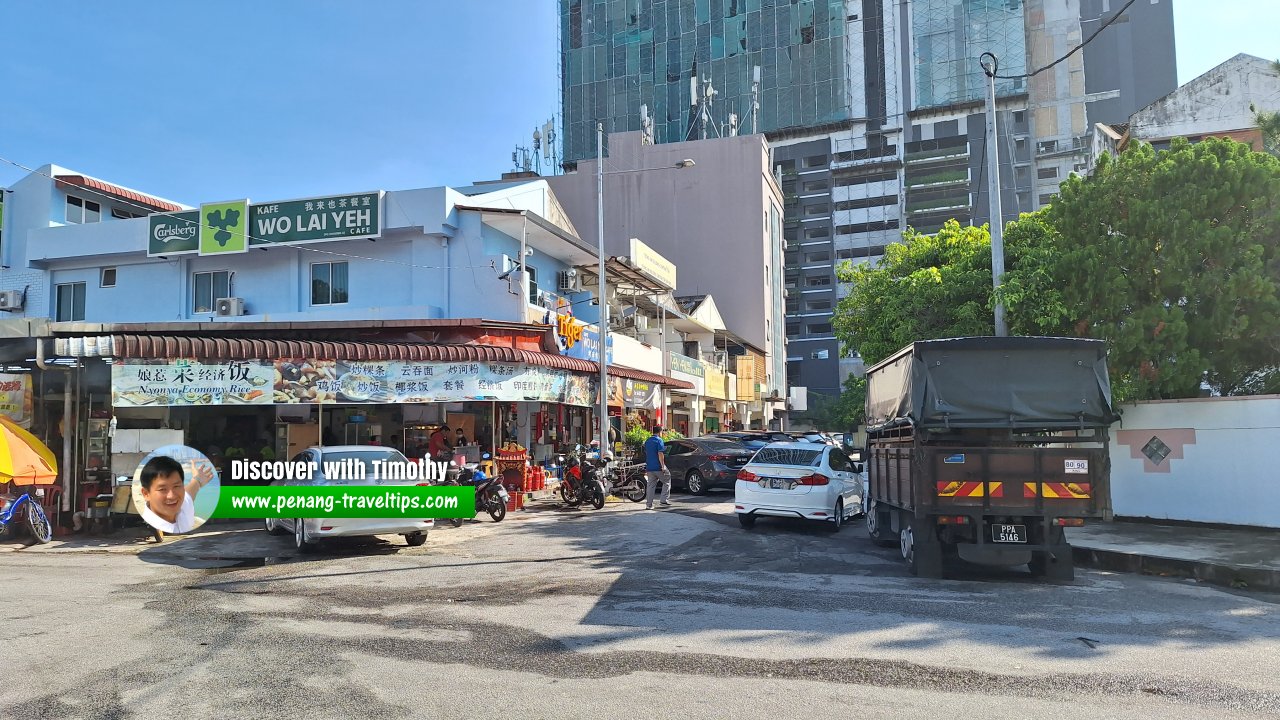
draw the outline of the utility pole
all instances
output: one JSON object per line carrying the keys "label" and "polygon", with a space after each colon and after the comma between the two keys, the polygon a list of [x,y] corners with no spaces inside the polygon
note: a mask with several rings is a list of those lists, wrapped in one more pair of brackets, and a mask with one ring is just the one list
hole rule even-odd
{"label": "utility pole", "polygon": [[598,360],[599,364],[599,436],[601,461],[609,447],[609,393],[608,366],[609,328],[609,310],[606,283],[606,248],[604,236],[605,228],[604,218],[603,123],[597,123],[597,240],[598,262],[599,338]]}
{"label": "utility pole", "polygon": [[[997,292],[1001,285],[1001,278],[1004,273],[1003,226],[1002,219],[999,147],[997,136],[996,105],[996,77],[998,73],[998,60],[993,53],[982,53],[980,64],[988,79],[987,108],[988,133],[985,142],[988,161],[990,216],[990,227],[992,262],[993,287]],[[1003,337],[1008,336],[1004,305],[997,296],[995,304],[994,322],[996,336]]]}

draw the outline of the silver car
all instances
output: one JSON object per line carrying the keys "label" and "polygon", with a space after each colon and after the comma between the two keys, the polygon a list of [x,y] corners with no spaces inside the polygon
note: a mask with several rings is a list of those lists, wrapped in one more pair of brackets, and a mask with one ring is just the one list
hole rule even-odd
{"label": "silver car", "polygon": [[[368,536],[398,534],[403,535],[408,546],[420,546],[425,543],[429,532],[434,526],[434,519],[318,518],[266,518],[265,529],[273,535],[293,534],[295,545],[300,552],[308,552],[315,549],[319,541],[327,538]],[[362,446],[327,446],[309,448],[293,458],[292,462],[315,463],[315,475],[299,480],[279,480],[272,482],[272,486],[345,486],[377,485],[393,486],[418,485],[416,481],[384,479],[370,471],[363,474],[350,473],[341,478],[325,478],[326,463],[350,463],[347,467],[372,469],[376,460],[386,463],[406,463],[410,462],[403,454],[393,448]]]}

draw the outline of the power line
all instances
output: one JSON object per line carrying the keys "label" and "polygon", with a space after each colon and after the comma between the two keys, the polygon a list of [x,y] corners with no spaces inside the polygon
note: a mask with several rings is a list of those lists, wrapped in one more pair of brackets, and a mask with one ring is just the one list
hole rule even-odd
{"label": "power line", "polygon": [[[256,240],[266,244],[257,248],[263,250],[270,248],[288,248],[344,258],[399,265],[417,269],[471,269],[488,268],[496,270],[494,260],[486,265],[458,266],[430,266],[390,259],[355,255],[303,245],[289,244],[278,244],[266,239],[245,232],[246,241]],[[91,188],[79,185],[77,190],[120,204],[145,211],[150,215],[161,214],[174,220],[204,228],[220,229],[200,222],[178,217],[177,213],[190,211],[182,210],[156,213],[154,208]],[[51,174],[44,173],[7,158],[0,156],[0,161],[30,173],[50,179],[57,183],[63,183]]]}
{"label": "power line", "polygon": [[1060,64],[1081,50],[1092,41],[1103,31],[1113,23],[1134,4],[1137,0],[1128,0],[1126,4],[1087,38],[1058,59],[1030,73],[1012,76],[993,75],[1000,79],[1029,79]]}

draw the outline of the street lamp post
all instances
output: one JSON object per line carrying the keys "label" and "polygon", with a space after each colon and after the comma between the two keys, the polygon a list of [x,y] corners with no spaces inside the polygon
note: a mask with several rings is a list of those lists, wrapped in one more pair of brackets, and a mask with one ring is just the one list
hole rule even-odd
{"label": "street lamp post", "polygon": [[[998,140],[997,136],[998,128],[996,117],[997,108],[995,83],[999,65],[998,60],[993,53],[982,53],[980,64],[988,79],[987,110],[988,134],[985,140],[988,159],[990,215],[990,233],[992,256],[993,287],[998,293],[1004,269],[1003,231]],[[1005,308],[998,295],[995,299],[994,320],[995,336],[1008,336]]]}
{"label": "street lamp post", "polygon": [[[603,123],[597,123],[597,164],[596,169],[597,191],[597,243],[598,265],[599,341],[598,359],[599,363],[599,420],[598,427],[601,458],[605,455],[608,442],[609,419],[608,412],[609,391],[608,374],[609,312],[607,292],[603,185],[604,181],[603,158],[603,142],[604,136]],[[670,167],[677,169],[693,167],[696,163],[691,159],[683,159]],[[672,168],[641,168],[632,170],[615,171],[608,174],[622,174]]]}
{"label": "street lamp post", "polygon": [[609,396],[608,370],[609,312],[606,290],[606,263],[604,229],[603,164],[603,123],[597,123],[597,224],[598,264],[599,340],[598,360],[600,373],[599,378],[599,389],[600,415],[599,424],[600,458],[604,458],[609,441],[608,429],[609,425],[608,406]]}

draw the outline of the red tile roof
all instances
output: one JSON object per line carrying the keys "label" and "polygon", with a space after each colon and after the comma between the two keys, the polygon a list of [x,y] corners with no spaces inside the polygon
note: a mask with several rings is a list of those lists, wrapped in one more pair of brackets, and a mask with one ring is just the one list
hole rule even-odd
{"label": "red tile roof", "polygon": [[81,175],[58,175],[55,179],[61,185],[67,185],[91,189],[157,211],[175,212],[184,209],[179,205]]}

